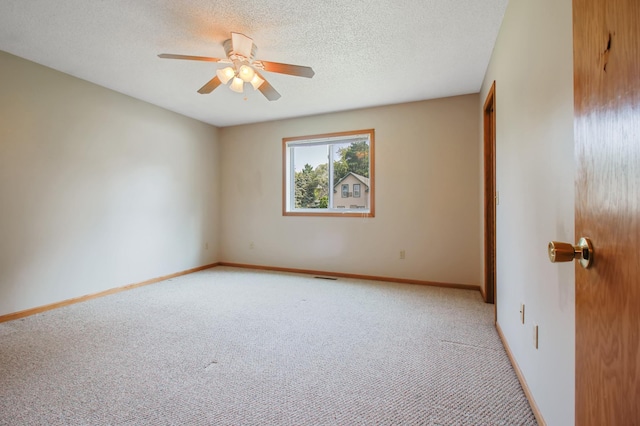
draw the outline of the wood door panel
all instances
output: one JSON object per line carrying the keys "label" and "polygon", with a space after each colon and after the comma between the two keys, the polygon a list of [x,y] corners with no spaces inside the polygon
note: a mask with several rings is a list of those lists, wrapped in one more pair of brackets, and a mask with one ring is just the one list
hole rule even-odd
{"label": "wood door panel", "polygon": [[592,239],[595,253],[593,266],[587,270],[577,267],[576,272],[576,425],[640,425],[640,260],[638,241],[640,237],[640,41],[640,3],[636,0],[573,0],[574,38],[574,71],[576,178],[576,239],[584,236]]}

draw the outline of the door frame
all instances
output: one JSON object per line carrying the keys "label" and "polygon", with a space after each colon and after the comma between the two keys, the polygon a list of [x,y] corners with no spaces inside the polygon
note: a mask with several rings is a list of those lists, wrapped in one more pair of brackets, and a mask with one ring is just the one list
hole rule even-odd
{"label": "door frame", "polygon": [[496,303],[496,206],[497,202],[496,191],[496,103],[495,88],[496,84],[494,80],[487,95],[483,109],[483,115],[484,177],[483,181],[484,187],[484,285],[480,288],[485,303]]}

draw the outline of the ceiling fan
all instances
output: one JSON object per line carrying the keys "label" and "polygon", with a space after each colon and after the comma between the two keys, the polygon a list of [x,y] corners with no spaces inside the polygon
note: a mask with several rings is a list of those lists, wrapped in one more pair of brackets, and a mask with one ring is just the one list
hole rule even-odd
{"label": "ceiling fan", "polygon": [[204,94],[210,93],[222,84],[226,85],[231,80],[230,89],[242,94],[245,82],[251,84],[254,90],[258,90],[270,101],[278,100],[281,96],[266,80],[260,71],[265,71],[309,78],[313,77],[315,73],[311,67],[272,62],[254,59],[258,48],[251,38],[239,33],[231,32],[231,38],[224,41],[223,45],[227,58],[225,59],[211,57],[195,56],[163,53],[157,56],[161,58],[191,60],[231,64],[227,67],[216,71],[216,76],[199,89],[197,93]]}

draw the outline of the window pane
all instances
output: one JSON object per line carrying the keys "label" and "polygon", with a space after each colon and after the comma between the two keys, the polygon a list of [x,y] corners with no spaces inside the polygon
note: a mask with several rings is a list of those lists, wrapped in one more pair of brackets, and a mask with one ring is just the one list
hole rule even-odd
{"label": "window pane", "polygon": [[[334,193],[337,192],[337,186],[341,185],[341,198],[347,198],[350,200],[341,200],[334,198],[333,203],[333,208],[340,208],[342,204],[348,204],[350,209],[369,209],[368,193],[365,191],[365,200],[361,196],[361,185],[369,187],[370,166],[369,161],[370,146],[368,140],[360,140],[339,144],[334,144],[332,148],[334,183]],[[349,192],[350,184],[353,191]],[[354,201],[353,198],[360,198]]]}
{"label": "window pane", "polygon": [[353,197],[355,198],[359,198],[360,196],[360,184],[354,184],[353,187]]}
{"label": "window pane", "polygon": [[369,178],[370,169],[369,166],[369,155],[370,149],[368,141],[359,141],[350,143],[333,145],[333,154],[334,182],[338,182],[350,173],[352,173],[360,177]]}
{"label": "window pane", "polygon": [[324,145],[317,146],[298,146],[293,148],[294,176],[295,202],[295,208],[328,208],[328,202],[329,181],[328,162],[328,146]]}

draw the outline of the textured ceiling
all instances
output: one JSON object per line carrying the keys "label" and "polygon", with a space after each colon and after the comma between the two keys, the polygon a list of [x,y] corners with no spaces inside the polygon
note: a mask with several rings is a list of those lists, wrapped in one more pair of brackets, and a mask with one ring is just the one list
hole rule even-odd
{"label": "textured ceiling", "polygon": [[[0,49],[24,58],[210,124],[225,126],[479,92],[508,0],[255,0],[249,1],[169,0],[0,0]],[[312,66],[316,74],[312,79],[269,73],[263,73],[283,97],[271,103],[253,89],[239,95],[222,86],[206,96],[195,92],[214,76],[219,65],[214,63],[160,59],[155,56],[162,52],[225,58],[222,42],[229,37],[232,30],[253,38],[258,48],[257,59]]]}

